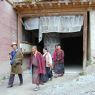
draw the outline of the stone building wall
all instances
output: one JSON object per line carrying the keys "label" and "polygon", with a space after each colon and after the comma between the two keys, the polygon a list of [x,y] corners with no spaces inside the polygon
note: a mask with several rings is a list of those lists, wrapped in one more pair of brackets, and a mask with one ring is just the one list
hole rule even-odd
{"label": "stone building wall", "polygon": [[90,51],[91,55],[90,55],[92,60],[94,57],[95,59],[95,10],[91,11],[90,12]]}

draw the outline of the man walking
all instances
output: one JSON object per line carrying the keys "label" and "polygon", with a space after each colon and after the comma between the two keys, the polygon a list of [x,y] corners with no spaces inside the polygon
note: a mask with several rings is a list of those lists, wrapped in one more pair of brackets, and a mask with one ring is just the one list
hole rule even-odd
{"label": "man walking", "polygon": [[15,74],[18,74],[20,82],[20,85],[24,84],[23,83],[22,70],[22,66],[21,68],[22,63],[23,55],[21,51],[17,48],[17,43],[13,42],[11,46],[12,46],[13,49],[11,53],[10,54],[10,58],[11,62],[10,60],[11,68],[11,72],[8,85],[8,88],[13,87],[13,85]]}

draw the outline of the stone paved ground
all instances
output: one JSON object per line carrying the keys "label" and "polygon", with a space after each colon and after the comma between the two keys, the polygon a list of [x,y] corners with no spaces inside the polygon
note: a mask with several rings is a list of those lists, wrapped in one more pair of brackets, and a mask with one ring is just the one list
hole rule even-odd
{"label": "stone paved ground", "polygon": [[27,72],[24,72],[23,77],[24,75],[24,84],[22,86],[18,86],[19,81],[17,75],[14,83],[14,87],[12,88],[6,88],[7,86],[8,79],[5,80],[1,83],[0,88],[0,95],[95,95],[95,74],[87,75],[83,76],[79,76],[75,74],[69,74],[69,73],[64,75],[64,76],[59,78],[55,78],[51,81],[50,81],[43,85],[41,85],[41,87],[39,91],[33,91],[33,88],[36,87],[32,84],[31,79],[31,74],[30,76],[29,71],[25,71]]}

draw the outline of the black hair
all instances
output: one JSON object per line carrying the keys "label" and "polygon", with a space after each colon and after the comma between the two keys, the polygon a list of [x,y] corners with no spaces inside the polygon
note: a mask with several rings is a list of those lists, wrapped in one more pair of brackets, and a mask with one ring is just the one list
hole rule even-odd
{"label": "black hair", "polygon": [[59,44],[57,44],[57,46],[62,46]]}
{"label": "black hair", "polygon": [[55,48],[58,46],[56,43]]}
{"label": "black hair", "polygon": [[37,46],[35,45],[31,47],[37,49]]}
{"label": "black hair", "polygon": [[42,48],[48,51],[48,49],[46,47]]}

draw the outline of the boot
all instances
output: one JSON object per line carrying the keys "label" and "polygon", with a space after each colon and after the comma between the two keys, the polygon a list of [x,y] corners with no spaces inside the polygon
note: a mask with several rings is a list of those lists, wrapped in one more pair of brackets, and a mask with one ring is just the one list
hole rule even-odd
{"label": "boot", "polygon": [[15,74],[11,74],[9,79],[8,88],[14,87],[13,86],[13,85]]}
{"label": "boot", "polygon": [[23,85],[23,79],[22,74],[18,74],[20,82],[19,86],[20,84],[20,86]]}

